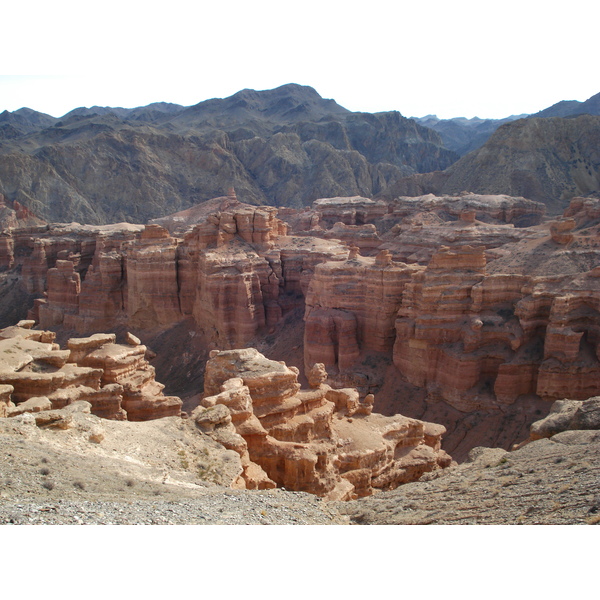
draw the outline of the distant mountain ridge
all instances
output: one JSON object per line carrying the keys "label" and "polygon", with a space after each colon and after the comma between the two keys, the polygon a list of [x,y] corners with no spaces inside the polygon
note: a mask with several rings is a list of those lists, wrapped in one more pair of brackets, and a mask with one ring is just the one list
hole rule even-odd
{"label": "distant mountain ridge", "polygon": [[372,114],[351,112],[331,100],[323,99],[312,87],[290,84],[268,91],[243,90],[228,98],[208,100],[190,107],[160,103],[134,109],[98,107],[76,109],[59,119],[40,119],[40,126],[35,128],[33,116],[29,114],[26,123],[12,124],[9,112],[6,119],[11,129],[0,141],[0,190],[10,202],[15,200],[49,221],[77,221],[95,224],[123,221],[142,222],[188,208],[194,204],[223,195],[233,185],[242,201],[249,203],[302,207],[323,196],[373,196],[395,180],[409,174],[446,168],[459,157],[444,146],[438,134],[395,112]]}
{"label": "distant mountain ridge", "polygon": [[528,116],[545,118],[558,117],[572,117],[584,114],[595,115],[600,115],[600,92],[583,102],[573,100],[569,101],[561,101],[543,110]]}
{"label": "distant mountain ridge", "polygon": [[550,214],[561,214],[574,196],[600,195],[600,116],[584,114],[567,118],[529,118],[507,123],[498,128],[482,147],[464,156],[446,170],[424,174],[415,174],[399,180],[387,188],[380,196],[386,198],[427,194],[456,194],[465,191],[482,194],[494,194],[501,193],[513,196],[520,196],[545,203]]}
{"label": "distant mountain ridge", "polygon": [[578,119],[578,113],[600,114],[600,93],[583,102],[563,101],[535,115],[521,115],[498,119],[439,119],[433,115],[409,120],[396,111],[370,114],[350,111],[330,99],[324,99],[310,86],[288,84],[269,91],[242,90],[226,98],[215,98],[187,107],[162,101],[138,108],[80,107],[58,118],[26,108],[0,114],[0,193],[49,221],[77,221],[94,224],[124,221],[143,222],[179,211],[224,194],[233,185],[240,199],[246,203],[302,207],[321,197],[347,196],[386,197],[397,194],[478,192],[520,195],[545,202],[551,210],[558,210],[575,194],[596,193],[598,164],[594,145],[580,140],[595,139],[596,121],[586,122],[592,129],[578,133],[579,123],[568,127],[557,122],[528,128],[521,123],[560,119]]}
{"label": "distant mountain ridge", "polygon": [[463,156],[484,145],[497,128],[507,123],[523,118],[534,118],[571,117],[583,114],[600,115],[600,92],[583,102],[575,101],[562,101],[534,114],[527,114],[513,115],[500,119],[481,119],[477,117],[469,119],[462,117],[447,119],[440,119],[435,115],[428,115],[420,118],[412,117],[415,121],[422,125],[433,129],[439,133],[446,147]]}
{"label": "distant mountain ridge", "polygon": [[502,124],[523,118],[528,115],[515,115],[500,119],[481,119],[477,117],[469,119],[462,117],[447,119],[439,119],[434,115],[429,115],[425,117],[414,119],[420,124],[435,130],[439,133],[445,146],[462,156],[482,146],[496,129]]}

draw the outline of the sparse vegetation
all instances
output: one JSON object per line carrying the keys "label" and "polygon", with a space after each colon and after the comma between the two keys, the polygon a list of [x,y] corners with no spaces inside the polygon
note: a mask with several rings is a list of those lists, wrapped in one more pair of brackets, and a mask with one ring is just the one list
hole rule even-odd
{"label": "sparse vegetation", "polygon": [[186,455],[185,451],[182,449],[177,452],[177,453],[180,458],[180,460],[181,468],[185,470],[189,469],[189,462]]}

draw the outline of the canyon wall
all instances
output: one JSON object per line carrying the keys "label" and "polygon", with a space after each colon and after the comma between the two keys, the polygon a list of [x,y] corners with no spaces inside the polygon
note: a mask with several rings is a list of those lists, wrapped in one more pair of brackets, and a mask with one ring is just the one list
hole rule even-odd
{"label": "canyon wall", "polygon": [[[347,260],[318,265],[306,296],[304,353],[306,367],[322,361],[330,374],[329,383],[360,382],[361,394],[374,393],[388,408],[402,412],[406,400],[401,394],[419,394],[429,408],[414,410],[442,423],[448,406],[459,414],[479,414],[469,427],[476,429],[486,419],[509,419],[507,430],[525,415],[540,414],[539,399],[549,402],[565,397],[581,400],[598,394],[600,381],[599,294],[600,236],[599,200],[575,198],[563,218],[527,227],[514,227],[514,220],[540,221],[536,205],[517,198],[512,206],[505,196],[487,201],[485,212],[477,206],[481,198],[468,195],[452,198],[400,199],[382,219],[403,211],[406,215],[385,233],[377,257],[362,256],[356,246]],[[388,385],[384,380],[396,376],[386,368],[388,355],[404,383]],[[461,417],[456,416],[456,433],[452,427],[448,438],[459,433]],[[375,362],[381,363],[379,377],[373,377]],[[398,389],[396,400],[381,397]],[[463,431],[464,439],[452,443],[462,443],[472,434]]]}
{"label": "canyon wall", "polygon": [[277,210],[270,207],[256,207],[230,202],[231,209],[210,214],[199,223],[189,227],[178,237],[171,236],[167,229],[157,224],[142,226],[119,224],[111,226],[49,225],[33,228],[8,229],[4,234],[4,270],[20,271],[21,285],[36,300],[28,316],[44,328],[61,328],[86,335],[127,326],[137,331],[159,331],[188,319],[205,334],[209,343],[218,348],[244,347],[259,333],[276,324],[291,310],[301,306],[315,267],[321,261],[347,257],[349,248],[338,240],[298,238],[286,235],[289,228],[277,218]]}
{"label": "canyon wall", "polygon": [[[104,331],[132,329],[151,336],[179,325],[191,336],[201,333],[193,348],[224,350],[256,345],[285,345],[289,316],[304,309],[304,341],[290,342],[288,352],[300,347],[305,374],[317,363],[325,364],[331,387],[358,387],[361,399],[372,393],[388,413],[400,412],[406,390],[429,407],[437,402],[461,414],[483,413],[510,415],[539,409],[539,400],[549,401],[566,396],[579,400],[596,394],[599,371],[598,292],[600,200],[576,197],[562,218],[543,222],[543,206],[522,198],[486,197],[470,194],[448,197],[399,198],[388,203],[357,197],[322,199],[311,208],[297,211],[243,205],[231,192],[213,202],[216,212],[178,214],[163,224],[106,226],[50,225],[5,230],[0,248],[4,275],[20,273],[21,286],[36,299],[29,316],[43,329],[66,330],[85,336]],[[183,381],[194,377],[182,367],[178,376]],[[395,393],[385,381],[402,381]],[[449,427],[448,440],[456,433]]]}

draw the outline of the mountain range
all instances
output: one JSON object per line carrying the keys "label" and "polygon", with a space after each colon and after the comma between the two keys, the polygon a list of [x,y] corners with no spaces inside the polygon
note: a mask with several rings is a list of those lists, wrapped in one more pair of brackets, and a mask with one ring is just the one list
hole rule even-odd
{"label": "mountain range", "polygon": [[596,193],[600,186],[598,147],[600,116],[600,93],[584,102],[565,101],[524,119],[522,115],[497,120],[425,117],[410,120],[397,111],[374,113],[351,112],[330,99],[323,99],[312,87],[290,84],[266,91],[243,90],[227,98],[207,100],[190,107],[160,102],[132,109],[104,107],[78,108],[58,119],[26,108],[0,114],[0,191],[10,203],[16,201],[48,221],[100,224],[123,221],[138,223],[186,209],[201,202],[224,195],[232,185],[243,202],[299,208],[323,197],[349,196],[386,197],[416,193],[455,193],[466,190],[478,193],[507,193],[545,202],[551,211],[560,211],[572,196]]}

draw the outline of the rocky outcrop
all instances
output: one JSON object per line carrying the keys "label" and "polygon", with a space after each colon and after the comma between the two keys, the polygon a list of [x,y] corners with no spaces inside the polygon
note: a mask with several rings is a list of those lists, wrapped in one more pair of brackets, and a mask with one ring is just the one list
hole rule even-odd
{"label": "rocky outcrop", "polygon": [[456,196],[436,196],[432,194],[375,201],[362,198],[336,198],[316,200],[310,209],[295,211],[289,209],[280,211],[280,216],[290,227],[294,234],[330,239],[340,239],[350,246],[357,246],[363,256],[374,256],[382,249],[390,250],[395,260],[426,265],[435,251],[441,246],[481,245],[486,247],[489,259],[503,252],[502,247],[526,238],[546,235],[535,230],[533,226],[540,224],[545,213],[545,205],[522,198],[503,195],[481,195],[464,192]]}
{"label": "rocky outcrop", "polygon": [[12,392],[14,391],[14,387],[12,385],[2,384],[0,387],[0,417],[7,417],[11,409],[14,409],[15,406],[11,399]]}
{"label": "rocky outcrop", "polygon": [[126,276],[127,284],[126,309],[131,326],[140,329],[146,329],[168,325],[181,319],[181,313],[178,292],[177,269],[177,240],[171,238],[167,230],[157,225],[147,225],[140,237],[134,244],[129,244],[126,250]]}
{"label": "rocky outcrop", "polygon": [[[470,434],[460,435],[465,412],[473,415],[478,443],[482,443],[485,415],[506,434],[500,444],[514,443],[526,425],[529,412],[549,410],[539,403],[569,397],[577,400],[596,395],[598,372],[598,230],[600,223],[595,198],[576,199],[562,219],[523,228],[523,219],[539,219],[540,205],[520,198],[484,197],[467,194],[449,198],[400,199],[395,203],[358,203],[374,210],[359,217],[371,223],[349,224],[306,220],[310,211],[284,212],[289,222],[283,223],[273,207],[254,207],[240,203],[231,195],[216,204],[224,210],[210,213],[197,223],[187,223],[173,235],[160,225],[102,227],[51,225],[41,229],[37,238],[31,229],[10,231],[15,267],[6,274],[25,272],[24,286],[45,291],[30,313],[43,329],[69,329],[86,336],[102,331],[130,329],[152,344],[163,335],[181,349],[182,363],[163,370],[177,378],[177,394],[191,396],[202,382],[201,370],[210,348],[229,349],[257,344],[263,352],[276,348],[305,370],[315,363],[324,363],[330,373],[327,384],[337,388],[357,387],[362,398],[371,393],[386,414],[401,412],[431,421],[447,418],[448,440],[466,447]],[[294,327],[295,340],[287,339],[291,318],[305,311],[304,344],[300,328]],[[365,252],[352,242],[369,230],[374,233]],[[355,198],[348,199],[349,223],[357,221]],[[305,220],[312,223],[311,230],[288,234]],[[162,369],[167,361],[161,358],[156,364]]]}
{"label": "rocky outcrop", "polygon": [[341,371],[350,370],[359,357],[362,349],[378,352],[391,352],[395,338],[394,323],[401,303],[404,289],[421,267],[392,262],[391,254],[383,249],[374,259],[358,255],[358,249],[354,248],[346,261],[325,262],[317,266],[306,300],[304,351],[306,365],[310,366],[316,362],[324,363],[328,369],[333,367]]}
{"label": "rocky outcrop", "polygon": [[565,399],[555,401],[552,405],[550,412],[544,419],[534,422],[531,427],[530,441],[544,438],[548,438],[564,431],[575,430],[595,430],[600,429],[600,397],[594,397],[581,401]]}
{"label": "rocky outcrop", "polygon": [[575,277],[559,278],[497,273],[486,273],[483,249],[465,248],[459,252],[443,249],[435,255],[427,269],[415,277],[403,299],[396,324],[397,335],[394,350],[394,364],[415,385],[426,386],[458,409],[466,411],[512,403],[521,395],[533,394],[549,400],[565,397],[586,398],[598,391],[599,372],[597,323],[600,315],[597,303],[598,279],[593,270]]}
{"label": "rocky outcrop", "polygon": [[329,229],[338,222],[348,226],[358,226],[373,222],[387,214],[389,210],[387,203],[363,197],[357,196],[355,197],[345,197],[323,198],[313,201],[312,208],[318,217],[318,221],[325,229]]}
{"label": "rocky outcrop", "polygon": [[46,225],[45,221],[39,218],[30,210],[16,201],[12,202],[7,201],[6,197],[0,193],[0,231],[5,231],[18,228],[42,226]]}
{"label": "rocky outcrop", "polygon": [[[127,344],[117,344],[115,334],[96,334],[88,338],[73,338],[68,341],[67,349],[63,350],[54,342],[54,333],[32,329],[33,321],[27,321],[13,327],[0,330],[0,383],[4,392],[1,403],[7,416],[50,409],[59,409],[80,401],[90,402],[94,415],[110,419],[146,420],[180,415],[182,401],[175,397],[165,397],[162,392],[164,386],[155,381],[154,369],[145,358],[146,348],[133,338],[129,338]],[[11,401],[17,405],[11,412]]]}
{"label": "rocky outcrop", "polygon": [[207,364],[204,397],[200,407],[192,415],[201,428],[238,451],[247,465],[247,457],[267,474],[257,481],[247,468],[244,477],[258,487],[269,487],[272,482],[289,490],[308,491],[329,499],[345,500],[371,494],[376,489],[392,489],[402,483],[418,479],[423,473],[448,466],[452,460],[441,448],[441,437],[445,431],[443,427],[400,416],[386,417],[372,413],[372,397],[360,400],[356,389],[334,390],[323,382],[328,377],[322,365],[317,365],[310,374],[311,389],[300,390],[297,369],[287,367],[285,363],[268,360],[254,348],[221,352],[213,351]]}
{"label": "rocky outcrop", "polygon": [[461,220],[466,223],[478,221],[489,224],[511,224],[517,227],[531,227],[540,223],[546,212],[546,207],[543,203],[534,201],[523,197],[511,196],[503,194],[477,194],[469,192],[463,192],[457,195],[449,195],[437,196],[430,194],[412,197],[406,196],[396,197],[389,203],[388,218],[393,219],[405,218],[422,213],[434,214],[446,221],[452,221]]}
{"label": "rocky outcrop", "polygon": [[205,220],[184,230],[183,238],[172,237],[166,229],[156,223],[145,226],[81,227],[49,226],[37,239],[29,232],[16,231],[11,239],[22,264],[24,288],[38,297],[29,315],[43,328],[62,327],[85,335],[121,326],[143,331],[158,331],[190,318],[216,347],[227,348],[246,345],[261,331],[278,323],[284,314],[301,305],[315,266],[322,261],[346,257],[349,249],[336,239],[330,241],[286,236],[288,226],[278,219],[276,209],[269,207],[251,207],[230,199],[230,210],[209,214]]}

